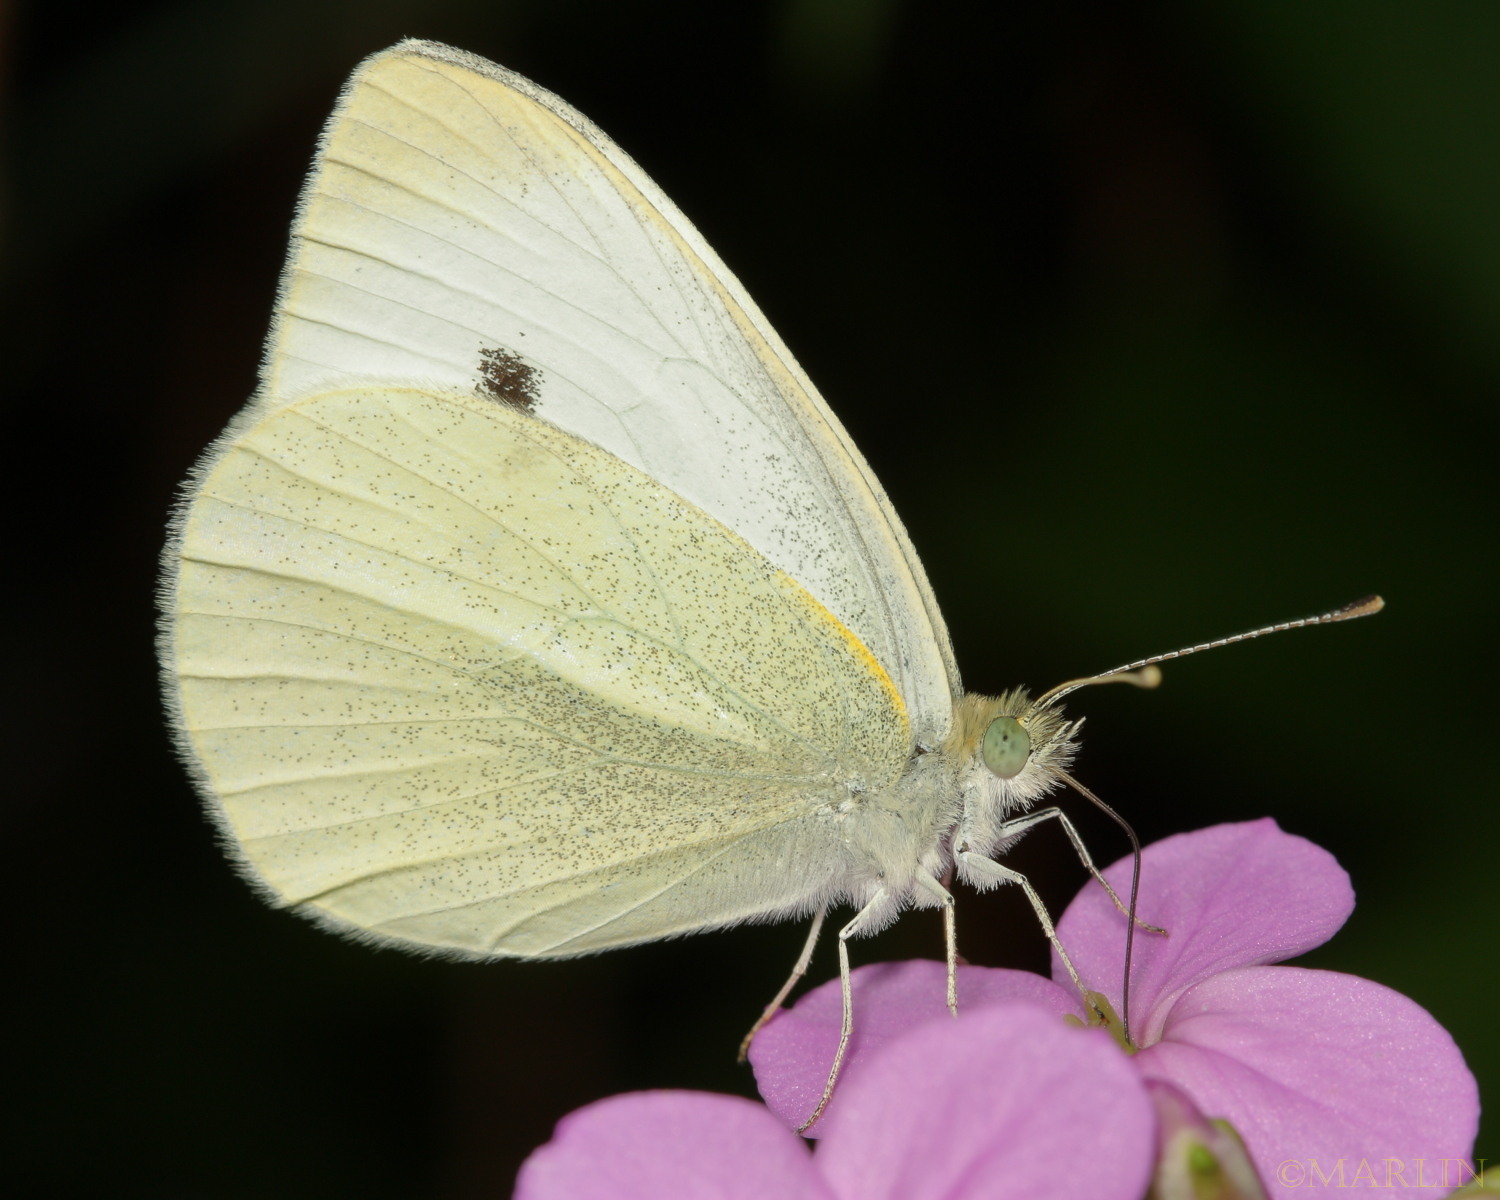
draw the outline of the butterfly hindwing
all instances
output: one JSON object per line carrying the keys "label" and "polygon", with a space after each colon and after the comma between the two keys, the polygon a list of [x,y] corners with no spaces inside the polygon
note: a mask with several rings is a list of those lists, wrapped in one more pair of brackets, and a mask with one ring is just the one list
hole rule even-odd
{"label": "butterfly hindwing", "polygon": [[228,445],[203,480],[182,531],[177,660],[184,723],[226,825],[255,873],[280,898],[371,933],[469,953],[569,953],[807,906],[838,870],[836,808],[851,782],[878,790],[903,770],[910,738],[898,695],[878,664],[824,608],[729,530],[605,451],[492,400],[405,390],[358,390],[322,395],[270,413]]}

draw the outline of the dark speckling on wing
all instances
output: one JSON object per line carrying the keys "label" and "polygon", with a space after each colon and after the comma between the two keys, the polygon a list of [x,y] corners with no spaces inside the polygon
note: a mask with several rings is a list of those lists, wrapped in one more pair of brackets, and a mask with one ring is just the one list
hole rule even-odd
{"label": "dark speckling on wing", "polygon": [[540,397],[541,373],[512,351],[502,348],[480,348],[478,392],[488,398],[500,401],[528,414],[534,412]]}

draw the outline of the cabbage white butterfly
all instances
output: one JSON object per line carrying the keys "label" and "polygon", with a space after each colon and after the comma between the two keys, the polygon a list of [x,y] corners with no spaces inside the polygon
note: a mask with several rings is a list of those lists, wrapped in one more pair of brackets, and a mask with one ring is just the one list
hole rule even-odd
{"label": "cabbage white butterfly", "polygon": [[564,957],[751,920],[822,915],[839,903],[857,909],[838,937],[847,981],[847,938],[880,929],[905,906],[944,906],[953,956],[949,871],[978,888],[1020,882],[1051,934],[1040,900],[996,855],[1055,810],[1030,807],[1066,779],[1077,728],[1048,697],[964,693],[944,625],[914,550],[867,464],[748,296],[679,211],[607,137],[557,97],[486,60],[437,44],[410,40],[362,63],[325,128],[298,210],[257,394],[194,470],[166,552],[162,659],[177,742],[240,868],[268,899],[356,937],[459,957]]}

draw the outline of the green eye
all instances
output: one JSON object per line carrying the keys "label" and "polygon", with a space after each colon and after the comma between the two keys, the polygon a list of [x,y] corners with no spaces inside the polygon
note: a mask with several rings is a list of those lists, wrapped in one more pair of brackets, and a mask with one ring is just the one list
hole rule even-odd
{"label": "green eye", "polygon": [[994,720],[985,732],[982,744],[982,756],[985,764],[994,775],[1003,779],[1013,778],[1023,770],[1029,757],[1031,746],[1029,735],[1019,721],[1013,717],[1001,717]]}

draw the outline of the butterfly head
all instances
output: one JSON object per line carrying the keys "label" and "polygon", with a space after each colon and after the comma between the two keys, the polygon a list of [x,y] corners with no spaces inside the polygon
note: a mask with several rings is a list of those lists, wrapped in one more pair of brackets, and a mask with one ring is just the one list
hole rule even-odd
{"label": "butterfly head", "polygon": [[954,726],[944,749],[959,767],[966,791],[980,791],[1005,812],[1023,808],[1058,787],[1077,750],[1077,736],[1083,720],[1068,720],[1061,707],[1050,699],[1033,700],[1025,689],[1014,689],[995,698],[968,693],[956,705]]}

